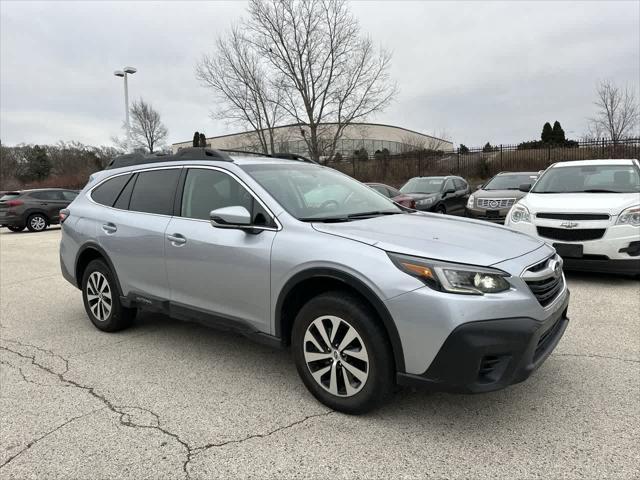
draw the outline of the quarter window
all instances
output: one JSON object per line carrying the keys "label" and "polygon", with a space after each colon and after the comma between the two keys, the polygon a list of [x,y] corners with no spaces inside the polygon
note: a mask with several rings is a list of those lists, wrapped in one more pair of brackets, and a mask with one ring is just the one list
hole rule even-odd
{"label": "quarter window", "polygon": [[130,174],[128,175],[120,175],[107,180],[94,189],[91,194],[91,198],[97,203],[108,206],[112,206],[123,187],[131,176]]}
{"label": "quarter window", "polygon": [[182,196],[181,209],[181,217],[209,220],[211,211],[221,208],[233,206],[243,206],[251,213],[253,225],[275,227],[273,220],[266,211],[244,187],[229,175],[217,170],[207,169],[194,169],[189,170],[186,177]]}
{"label": "quarter window", "polygon": [[174,201],[175,191],[180,173],[180,169],[162,169],[160,170],[144,171],[139,173],[132,192],[129,207],[130,210],[140,212],[167,215],[172,215]]}

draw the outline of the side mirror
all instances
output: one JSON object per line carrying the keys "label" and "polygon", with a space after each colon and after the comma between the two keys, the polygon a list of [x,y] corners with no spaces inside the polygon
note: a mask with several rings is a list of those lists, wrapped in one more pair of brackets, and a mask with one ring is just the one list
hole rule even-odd
{"label": "side mirror", "polygon": [[217,228],[246,229],[251,228],[251,215],[245,207],[241,206],[233,206],[229,207],[225,207],[214,210],[210,212],[210,219],[212,226]]}
{"label": "side mirror", "polygon": [[479,184],[476,188],[476,190],[478,190],[482,189],[484,185],[482,183],[480,186]]}
{"label": "side mirror", "polygon": [[451,194],[455,194],[456,190],[451,188],[444,191],[444,196]]}
{"label": "side mirror", "polygon": [[532,186],[533,185],[529,183],[527,184],[522,184],[519,186],[519,190],[523,192],[528,192],[531,190]]}

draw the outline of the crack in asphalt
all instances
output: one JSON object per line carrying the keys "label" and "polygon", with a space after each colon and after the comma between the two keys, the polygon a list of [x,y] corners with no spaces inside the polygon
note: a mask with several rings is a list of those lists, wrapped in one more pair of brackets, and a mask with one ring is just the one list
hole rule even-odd
{"label": "crack in asphalt", "polygon": [[[8,342],[24,348],[31,348],[43,354],[49,355],[62,361],[64,366],[63,370],[60,374],[52,368],[38,362],[35,354],[31,355],[0,345],[0,349],[30,361],[31,365],[49,374],[53,375],[66,386],[84,390],[94,398],[101,402],[104,406],[91,412],[69,419],[54,429],[31,441],[19,452],[0,465],[0,470],[29,448],[70,423],[80,419],[98,411],[106,409],[118,415],[119,423],[126,427],[156,430],[178,442],[186,452],[186,457],[182,464],[182,469],[187,480],[191,478],[189,467],[190,462],[198,455],[210,449],[221,447],[231,444],[239,444],[257,438],[265,438],[282,431],[294,427],[314,418],[326,416],[335,412],[331,410],[318,414],[309,415],[304,418],[274,429],[266,433],[252,434],[242,438],[216,443],[210,443],[200,446],[192,446],[178,435],[161,426],[160,416],[147,408],[136,406],[116,405],[104,395],[96,392],[95,387],[83,385],[76,381],[65,377],[69,370],[69,361],[51,350],[10,339],[0,339],[4,342]],[[136,410],[148,413],[155,421],[150,424],[135,423],[131,410]],[[39,384],[27,378],[21,368],[3,361],[1,363],[9,365],[19,370],[24,380],[29,383]]]}
{"label": "crack in asphalt", "polygon": [[581,354],[559,353],[552,353],[552,356],[562,356],[575,357],[594,358],[616,360],[629,363],[640,363],[640,360],[631,359],[619,357],[603,355],[595,354]]}
{"label": "crack in asphalt", "polygon": [[22,449],[12,456],[7,459],[4,463],[0,464],[0,469],[7,465],[23,453],[42,440],[56,432],[66,426],[75,421],[86,417],[104,409],[107,407],[102,407],[77,416],[67,420],[53,429],[40,436],[35,439],[28,442]]}

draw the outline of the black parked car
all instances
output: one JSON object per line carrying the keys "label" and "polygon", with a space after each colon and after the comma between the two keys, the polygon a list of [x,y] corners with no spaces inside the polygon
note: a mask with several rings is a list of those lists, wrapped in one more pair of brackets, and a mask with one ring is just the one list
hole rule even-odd
{"label": "black parked car", "polygon": [[456,176],[434,176],[430,177],[415,177],[409,180],[399,191],[416,199],[416,210],[436,212],[437,213],[456,214],[460,215],[464,214],[465,207],[469,196],[471,192],[469,185],[463,178]]}
{"label": "black parked car", "polygon": [[0,226],[5,226],[15,232],[23,231],[25,227],[32,231],[44,231],[49,225],[60,223],[60,210],[66,208],[80,192],[74,190],[60,189],[51,189],[38,189],[6,192],[0,199]]}

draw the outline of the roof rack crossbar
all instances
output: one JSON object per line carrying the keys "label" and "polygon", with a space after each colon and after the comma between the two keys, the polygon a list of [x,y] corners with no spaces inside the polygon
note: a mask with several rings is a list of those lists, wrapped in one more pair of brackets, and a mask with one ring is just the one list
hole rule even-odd
{"label": "roof rack crossbar", "polygon": [[155,163],[177,161],[186,158],[194,160],[212,160],[232,162],[234,161],[228,154],[223,151],[199,147],[189,147],[180,150],[174,154],[168,154],[156,153],[152,154],[132,153],[114,157],[105,169],[111,169],[129,166],[140,165],[151,163]]}

